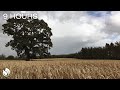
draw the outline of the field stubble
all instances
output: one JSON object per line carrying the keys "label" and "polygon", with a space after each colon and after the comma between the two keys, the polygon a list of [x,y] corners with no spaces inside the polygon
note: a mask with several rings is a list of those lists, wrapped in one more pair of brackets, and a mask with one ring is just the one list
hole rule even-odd
{"label": "field stubble", "polygon": [[[0,79],[120,79],[120,61],[116,60],[84,60],[74,59],[59,58],[55,59],[45,59],[33,61],[17,61],[13,60],[9,61],[3,60],[0,61]],[[8,77],[4,77],[2,73],[2,72],[4,68],[9,68],[11,72],[9,76]]]}

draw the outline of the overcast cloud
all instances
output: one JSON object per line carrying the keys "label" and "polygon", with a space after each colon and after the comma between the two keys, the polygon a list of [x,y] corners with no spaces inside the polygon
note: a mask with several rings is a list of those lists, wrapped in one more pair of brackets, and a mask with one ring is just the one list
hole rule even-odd
{"label": "overcast cloud", "polygon": [[5,47],[5,43],[6,43],[11,39],[9,36],[5,35],[2,34],[2,24],[6,23],[5,22],[5,20],[3,18],[3,14],[5,13],[9,15],[9,14],[20,13],[28,14],[35,13],[37,14],[39,19],[44,19],[44,21],[48,23],[49,27],[53,28],[52,29],[53,37],[52,35],[53,48],[50,50],[51,54],[65,54],[72,53],[80,51],[82,47],[95,46],[104,46],[106,42],[107,43],[118,41],[120,41],[120,12],[118,11],[78,11],[25,11],[27,12],[21,11],[0,11],[0,54],[11,55],[16,55],[16,52],[12,50],[11,51],[11,47]]}

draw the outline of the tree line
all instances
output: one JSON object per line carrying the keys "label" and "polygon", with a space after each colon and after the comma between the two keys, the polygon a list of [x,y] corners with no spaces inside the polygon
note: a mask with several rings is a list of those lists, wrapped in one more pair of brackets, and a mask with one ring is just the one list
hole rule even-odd
{"label": "tree line", "polygon": [[85,59],[115,59],[119,60],[120,58],[120,52],[119,54],[120,50],[120,42],[111,43],[113,42],[109,43],[111,44],[106,43],[105,46],[101,47],[86,47],[82,48],[79,52],[71,54],[61,55],[53,55],[50,57],[55,58],[70,58]]}
{"label": "tree line", "polygon": [[3,54],[0,55],[0,60],[15,60],[20,59],[18,57],[11,55],[7,56]]}
{"label": "tree line", "polygon": [[81,49],[81,51],[77,53],[77,58],[84,59],[120,59],[120,52],[119,54],[120,50],[120,42],[116,42],[114,43],[109,43],[111,44],[105,43],[107,44],[103,47],[90,47],[86,48],[86,47]]}

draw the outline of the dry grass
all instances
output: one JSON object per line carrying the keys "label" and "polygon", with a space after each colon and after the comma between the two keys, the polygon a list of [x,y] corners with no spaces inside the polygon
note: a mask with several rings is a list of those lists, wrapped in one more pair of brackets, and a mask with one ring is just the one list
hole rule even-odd
{"label": "dry grass", "polygon": [[[43,59],[39,61],[14,61],[16,60],[10,61],[6,61],[0,60],[0,79],[120,79],[120,61],[116,60],[95,60],[84,60],[72,59],[68,59],[62,58],[64,59],[58,58],[56,59],[47,59],[43,60]],[[7,77],[7,78],[2,75],[2,70],[7,67],[11,70],[11,73],[9,77]]]}

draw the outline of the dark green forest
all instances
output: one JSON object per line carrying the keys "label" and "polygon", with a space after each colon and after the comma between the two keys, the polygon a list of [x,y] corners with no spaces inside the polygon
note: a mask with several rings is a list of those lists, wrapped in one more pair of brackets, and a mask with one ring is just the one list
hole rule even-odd
{"label": "dark green forest", "polygon": [[105,43],[107,44],[103,47],[85,47],[83,48],[78,52],[72,54],[62,55],[53,55],[50,57],[55,58],[71,58],[86,59],[115,59],[119,60],[120,58],[120,42],[111,43],[113,42],[109,43],[111,44]]}

